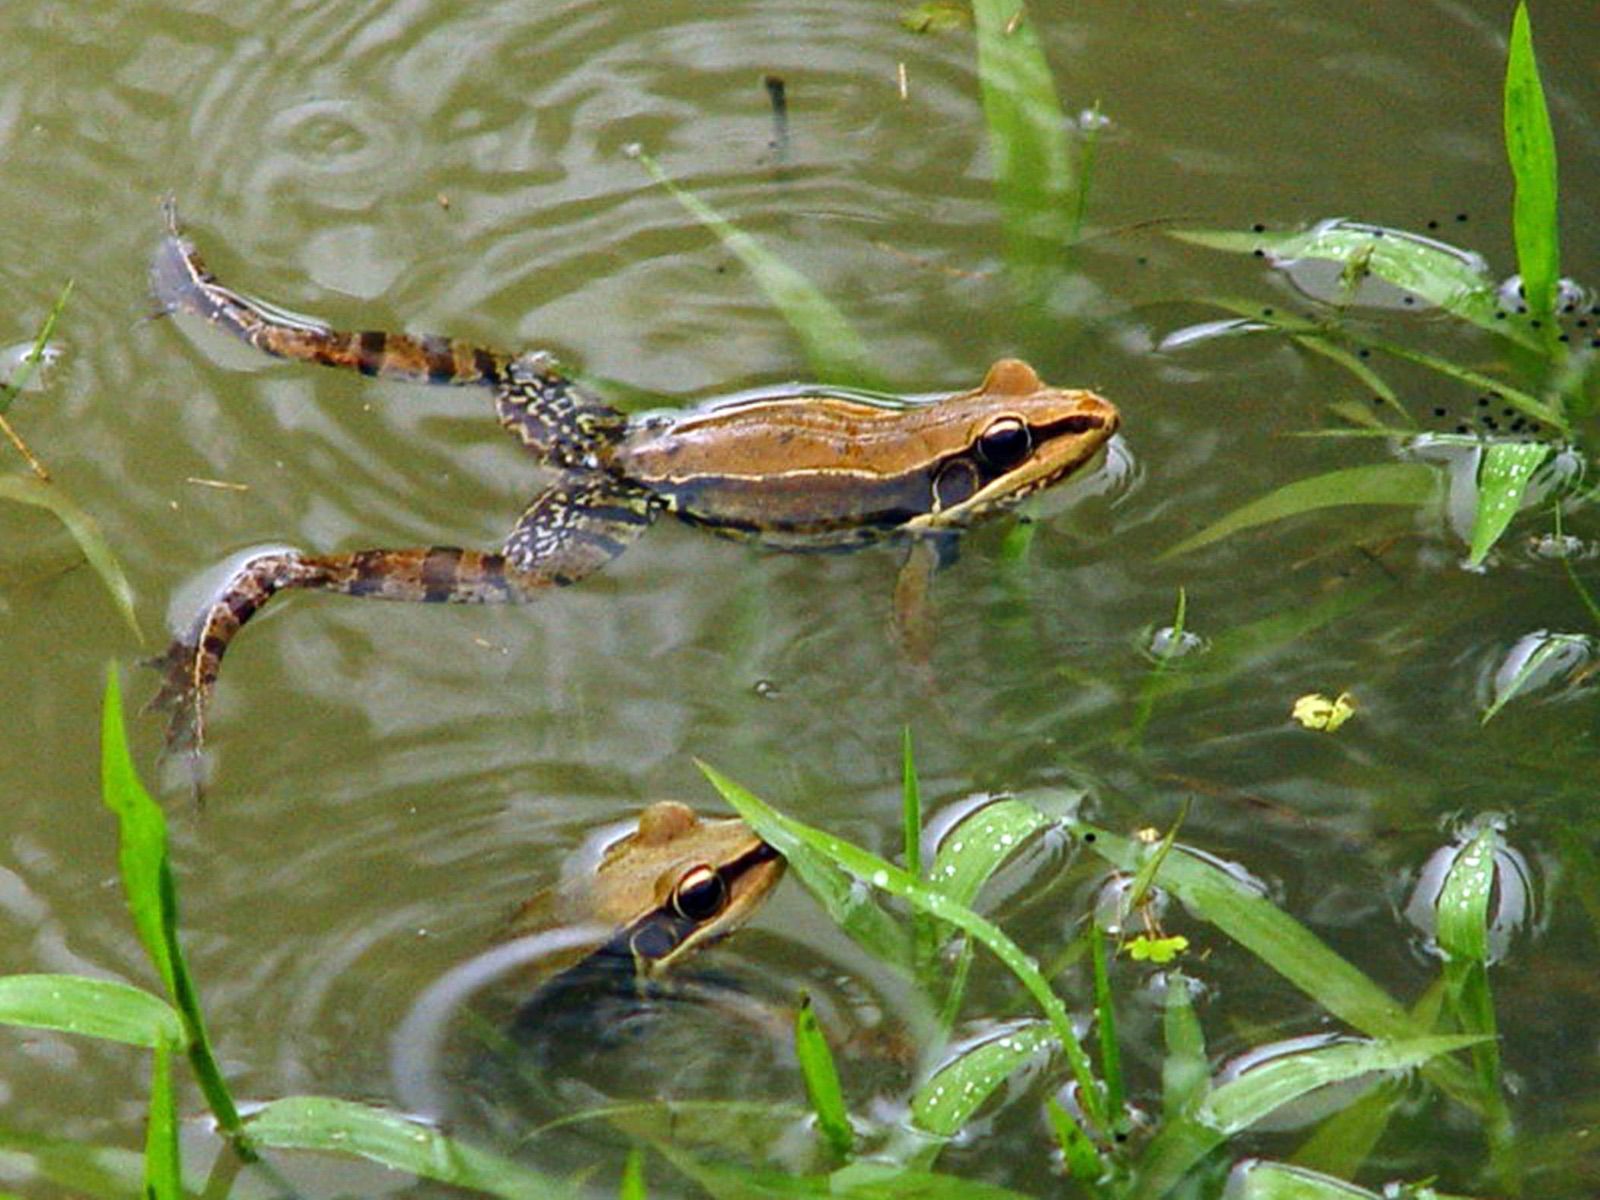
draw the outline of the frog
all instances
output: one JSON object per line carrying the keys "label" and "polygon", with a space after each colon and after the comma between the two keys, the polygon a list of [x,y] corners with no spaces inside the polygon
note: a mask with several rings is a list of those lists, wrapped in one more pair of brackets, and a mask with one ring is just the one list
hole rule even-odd
{"label": "frog", "polygon": [[834,389],[798,385],[762,395],[714,401],[671,414],[625,415],[566,372],[546,349],[509,353],[446,335],[340,330],[233,290],[208,270],[169,197],[164,205],[165,233],[151,266],[151,289],[162,312],[189,314],[271,356],[406,381],[486,389],[501,426],[555,476],[532,499],[498,550],[429,546],[317,554],[295,549],[263,551],[244,560],[156,662],[164,680],[150,707],[168,712],[167,749],[197,752],[205,740],[205,714],[227,649],[247,623],[278,594],[293,589],[402,601],[473,604],[528,602],[591,576],[622,553],[664,515],[719,535],[790,551],[851,549],[887,540],[909,547],[895,590],[895,607],[920,658],[926,656],[925,600],[931,575],[950,555],[954,535],[1085,469],[1118,430],[1121,414],[1110,401],[1087,389],[1049,386],[1020,358],[996,360],[976,388],[929,401],[891,403]]}

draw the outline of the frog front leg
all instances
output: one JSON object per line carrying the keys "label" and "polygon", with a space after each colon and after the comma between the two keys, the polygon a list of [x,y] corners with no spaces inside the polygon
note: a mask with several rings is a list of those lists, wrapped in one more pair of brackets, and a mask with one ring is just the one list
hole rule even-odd
{"label": "frog front leg", "polygon": [[168,751],[197,754],[204,744],[206,704],[216,684],[225,652],[244,625],[279,592],[291,589],[323,590],[357,597],[431,603],[523,603],[534,599],[550,587],[572,584],[598,570],[628,547],[653,522],[657,509],[651,492],[602,474],[563,475],[532,501],[498,553],[446,547],[365,550],[337,555],[309,555],[293,550],[265,553],[246,562],[206,606],[186,634],[175,639],[163,655],[151,663],[163,672],[163,684],[148,707],[169,712]]}

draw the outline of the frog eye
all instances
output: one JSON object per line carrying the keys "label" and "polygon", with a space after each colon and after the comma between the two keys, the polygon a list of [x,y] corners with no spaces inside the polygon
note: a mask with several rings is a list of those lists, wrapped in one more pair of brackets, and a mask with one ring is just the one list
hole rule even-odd
{"label": "frog eye", "polygon": [[977,451],[988,464],[997,469],[1005,470],[1015,466],[1027,456],[1033,447],[1028,428],[1019,418],[1012,416],[1002,416],[991,422],[978,438]]}
{"label": "frog eye", "polygon": [[681,916],[690,921],[702,922],[712,919],[722,911],[728,902],[728,894],[725,882],[717,872],[707,865],[698,865],[689,869],[679,880],[672,896],[673,909]]}

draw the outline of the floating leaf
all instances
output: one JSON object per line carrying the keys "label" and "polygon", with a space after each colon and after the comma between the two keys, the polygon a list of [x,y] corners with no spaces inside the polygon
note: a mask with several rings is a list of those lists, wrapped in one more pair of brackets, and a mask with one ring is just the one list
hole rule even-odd
{"label": "floating leaf", "polygon": [[819,1129],[837,1157],[846,1160],[851,1154],[854,1140],[837,1067],[829,1044],[818,1022],[808,995],[803,999],[796,1013],[794,1041],[796,1056]]}
{"label": "floating leaf", "polygon": [[58,483],[27,476],[0,475],[0,498],[47,509],[62,522],[108,590],[115,606],[138,640],[143,643],[143,635],[136,616],[133,591],[119,562],[95,519],[71,499]]}
{"label": "floating leaf", "polygon": [[1539,344],[1518,324],[1495,317],[1502,309],[1497,284],[1482,257],[1446,243],[1402,230],[1333,218],[1304,231],[1256,232],[1185,229],[1169,230],[1170,237],[1219,250],[1265,255],[1275,266],[1286,266],[1303,259],[1318,259],[1363,268],[1378,278],[1485,329],[1536,348]]}
{"label": "floating leaf", "polygon": [[819,377],[832,383],[876,387],[877,373],[872,369],[869,349],[840,310],[803,274],[762,245],[754,236],[738,228],[703,200],[674,183],[650,155],[637,150],[636,157],[656,181],[702,224],[706,225],[743,264],[800,339],[811,368]]}
{"label": "floating leaf", "polygon": [[911,1102],[911,1120],[920,1130],[942,1137],[952,1137],[961,1131],[980,1107],[1007,1078],[1053,1044],[1054,1035],[1046,1022],[1032,1022],[1004,1029],[964,1049],[919,1087]]}
{"label": "floating leaf", "polygon": [[1492,701],[1480,721],[1485,724],[1514,698],[1548,684],[1564,675],[1571,675],[1590,661],[1595,652],[1594,640],[1587,636],[1538,630],[1519,639],[1509,652],[1494,676]]}
{"label": "floating leaf", "polygon": [[1161,965],[1168,964],[1189,948],[1189,941],[1185,936],[1177,935],[1162,937],[1141,934],[1129,940],[1124,947],[1132,960]]}
{"label": "floating leaf", "polygon": [[1513,20],[1504,86],[1504,126],[1506,147],[1515,182],[1513,229],[1524,296],[1531,317],[1545,321],[1552,336],[1557,332],[1549,321],[1554,309],[1559,277],[1558,176],[1555,145],[1533,46],[1530,22],[1525,3],[1519,0]]}
{"label": "floating leaf", "polygon": [[1186,553],[1245,529],[1326,508],[1351,505],[1419,506],[1433,501],[1438,493],[1438,476],[1432,468],[1419,463],[1388,463],[1338,470],[1295,481],[1241,507],[1163,552],[1159,558],[1168,558]]}
{"label": "floating leaf", "polygon": [[1495,441],[1485,447],[1478,474],[1478,495],[1469,556],[1469,565],[1479,566],[1520,508],[1527,482],[1552,451],[1552,446],[1543,442],[1503,442]]}

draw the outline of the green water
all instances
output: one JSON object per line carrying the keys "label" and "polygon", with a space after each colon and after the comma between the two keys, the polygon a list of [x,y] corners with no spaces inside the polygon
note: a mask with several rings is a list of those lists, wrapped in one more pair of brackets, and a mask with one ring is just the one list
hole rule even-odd
{"label": "green water", "polygon": [[[1594,686],[1583,680],[1540,691],[1480,725],[1494,672],[1524,634],[1590,629],[1561,565],[1529,551],[1527,515],[1481,574],[1438,512],[1340,508],[1162,560],[1159,553],[1232,507],[1303,475],[1387,459],[1382,443],[1296,439],[1338,401],[1370,401],[1350,376],[1277,340],[1230,339],[1162,352],[1167,333],[1218,314],[1194,299],[1228,294],[1305,307],[1264,265],[1166,241],[1150,222],[1288,227],[1335,215],[1439,232],[1513,270],[1499,113],[1507,7],[1497,3],[1034,6],[1067,112],[1102,109],[1087,236],[1039,309],[1022,313],[1007,280],[970,32],[920,37],[899,28],[894,5],[859,3],[94,3],[11,3],[0,48],[0,345],[26,343],[67,277],[76,280],[49,389],[20,398],[9,415],[64,488],[98,519],[130,576],[149,643],[139,647],[53,517],[0,504],[0,948],[8,971],[76,971],[151,983],[115,886],[114,828],[98,806],[97,714],[103,664],[153,654],[213,565],[248,547],[496,546],[541,479],[474,392],[422,389],[263,361],[150,319],[144,280],[163,194],[175,193],[214,269],[234,285],[347,326],[452,332],[507,347],[549,347],[590,376],[679,405],[810,374],[798,343],[731,255],[622,151],[631,143],[818,284],[861,331],[888,386],[917,393],[971,387],[994,357],[1025,356],[1051,382],[1096,388],[1122,407],[1125,431],[1106,474],[1044,509],[1025,560],[1007,561],[1004,525],[977,530],[936,584],[938,706],[901,662],[888,624],[897,553],[780,557],[663,523],[603,574],[528,609],[446,609],[294,596],[249,628],[229,656],[212,717],[216,771],[203,812],[169,791],[187,942],[229,1077],[241,1098],[310,1092],[394,1102],[388,1037],[432,980],[483,948],[511,905],[550,880],[585,833],[662,796],[715,804],[692,759],[700,756],[795,813],[888,854],[898,843],[900,729],[914,729],[927,804],[944,809],[984,792],[1082,786],[1095,819],[1120,828],[1166,823],[1188,801],[1184,841],[1244,865],[1286,909],[1408,1002],[1437,974],[1401,913],[1411,880],[1456,822],[1497,811],[1544,889],[1539,912],[1492,974],[1515,1118],[1536,1159],[1528,1194],[1587,1197],[1600,1165],[1585,1139],[1598,1106],[1592,923],[1560,865],[1564,835],[1593,846]],[[0,1035],[0,1127],[138,1148],[147,1065],[122,1048],[15,1030]],[[1593,279],[1600,135],[1592,4],[1541,1],[1533,12],[1562,162],[1564,264]],[[1330,1027],[1322,1013],[1216,934],[1170,919],[1212,954],[1192,963],[1213,1055]],[[1474,1121],[1419,1098],[1359,1178],[1425,1178],[1458,1191],[1494,1192]],[[1280,621],[1224,676],[1161,701],[1130,743],[1149,628],[1169,623],[1182,586],[1189,629],[1224,647],[1231,632]],[[1022,1189],[1050,1190],[1039,1080],[943,1165]],[[778,965],[801,943],[843,975],[870,976],[791,883],[732,955]],[[1082,885],[1018,916],[1013,932],[1044,958],[1082,912],[1093,869],[1079,863]],[[1424,373],[1394,373],[1410,412],[1442,428],[1472,415],[1473,393]],[[1158,1094],[1158,1013],[1127,971],[1135,1099]],[[1345,690],[1360,712],[1337,736],[1311,735],[1287,721],[1297,695]],[[1494,348],[1436,322],[1440,351],[1492,370]],[[788,82],[789,136],[780,160],[763,74]],[[1229,1153],[1288,1154],[1304,1135],[1291,1130],[1238,1140]],[[135,750],[154,779],[159,722],[134,723]],[[0,1179],[25,1195],[58,1189],[18,1161]],[[149,696],[155,676],[128,669],[130,701]]]}

